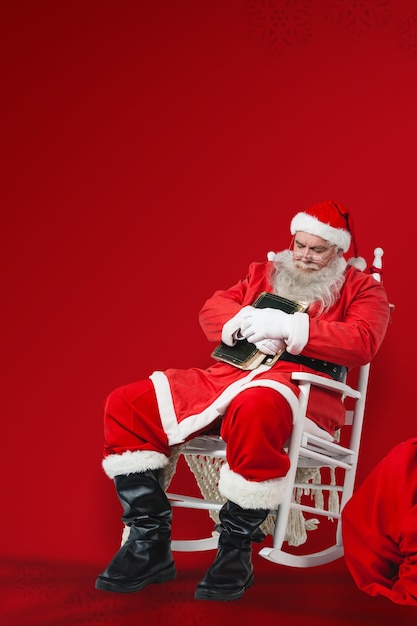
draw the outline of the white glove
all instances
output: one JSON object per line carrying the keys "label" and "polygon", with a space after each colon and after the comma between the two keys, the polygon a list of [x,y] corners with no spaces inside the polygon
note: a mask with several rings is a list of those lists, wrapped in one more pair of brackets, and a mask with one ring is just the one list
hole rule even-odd
{"label": "white glove", "polygon": [[242,312],[241,334],[250,342],[255,344],[266,339],[283,340],[287,346],[287,351],[293,354],[299,354],[303,349],[308,341],[309,331],[309,316],[305,313],[297,312],[293,314],[287,314],[280,310],[268,308],[260,309],[253,307],[248,307],[251,309]]}
{"label": "white glove", "polygon": [[263,353],[268,355],[275,356],[279,352],[285,350],[286,346],[285,341],[278,339],[266,339],[255,343],[256,348],[257,348]]}
{"label": "white glove", "polygon": [[222,337],[221,335],[222,342],[229,346],[234,346],[237,342],[242,320],[242,315],[248,310],[255,308],[251,306],[246,306],[241,309],[237,314],[225,323],[222,329]]}
{"label": "white glove", "polygon": [[241,333],[250,343],[255,343],[265,339],[277,339],[286,340],[289,336],[291,325],[293,321],[292,315],[279,310],[270,308],[258,309],[253,307],[253,310],[244,312],[241,327]]}

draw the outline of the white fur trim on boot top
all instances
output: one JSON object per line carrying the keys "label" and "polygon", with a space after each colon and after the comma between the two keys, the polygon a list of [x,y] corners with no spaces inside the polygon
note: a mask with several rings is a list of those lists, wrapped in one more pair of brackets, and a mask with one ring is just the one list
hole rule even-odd
{"label": "white fur trim on boot top", "polygon": [[227,499],[246,509],[276,509],[282,501],[287,482],[286,476],[261,482],[249,481],[244,478],[230,469],[227,463],[224,463],[220,469],[219,488],[220,493]]}
{"label": "white fur trim on boot top", "polygon": [[158,452],[157,451],[127,451],[121,454],[115,454],[105,457],[102,462],[102,466],[108,477],[112,479],[118,475],[127,475],[133,473],[143,472],[149,470],[161,469],[165,467],[169,461],[168,457],[163,454]]}

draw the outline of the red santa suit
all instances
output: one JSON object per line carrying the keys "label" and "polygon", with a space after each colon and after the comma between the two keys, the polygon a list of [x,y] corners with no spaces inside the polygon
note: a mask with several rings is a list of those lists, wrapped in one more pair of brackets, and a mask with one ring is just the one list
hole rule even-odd
{"label": "red santa suit", "polygon": [[[219,487],[224,496],[245,507],[258,507],[262,501],[266,507],[275,508],[279,503],[281,490],[277,481],[282,481],[288,469],[288,458],[282,448],[291,430],[292,416],[298,403],[298,387],[291,380],[291,373],[295,370],[315,372],[314,368],[301,364],[279,360],[271,367],[263,365],[248,373],[226,363],[215,362],[208,368],[170,369],[153,373],[149,379],[118,388],[107,399],[105,419],[105,455],[103,466],[108,476],[163,467],[167,462],[171,446],[182,443],[199,433],[209,431],[221,420],[221,434],[227,443],[227,459]],[[389,304],[383,287],[373,277],[347,265],[344,283],[337,301],[328,311],[320,314],[312,307],[305,313],[298,312],[292,344],[286,350],[316,360],[327,360],[351,368],[363,365],[373,359],[385,335],[389,319]],[[271,274],[274,265],[272,261],[251,263],[246,277],[227,290],[217,291],[204,305],[200,313],[200,323],[209,341],[215,344],[221,340],[223,326],[244,306],[251,305],[262,291],[272,291]],[[317,389],[312,392],[309,410],[309,418],[332,435],[342,422],[343,412],[339,396],[324,390]]]}
{"label": "red santa suit", "polygon": [[356,583],[360,589],[372,596],[384,596],[395,603],[417,606],[417,438],[412,438],[396,446],[392,450],[374,469],[359,487],[345,506],[342,512],[342,529],[345,558],[348,567]]}

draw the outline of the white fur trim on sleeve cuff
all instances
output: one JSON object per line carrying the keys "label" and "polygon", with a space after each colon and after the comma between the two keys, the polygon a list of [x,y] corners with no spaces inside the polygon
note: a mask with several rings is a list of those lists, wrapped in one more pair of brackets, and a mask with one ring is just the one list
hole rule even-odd
{"label": "white fur trim on sleeve cuff", "polygon": [[287,345],[287,351],[291,354],[297,355],[301,353],[308,341],[309,335],[309,317],[307,313],[299,312],[295,312],[292,316],[293,322],[290,327],[289,337],[286,341]]}
{"label": "white fur trim on sleeve cuff", "polygon": [[249,481],[229,468],[228,464],[224,463],[220,469],[219,488],[220,493],[227,499],[246,509],[276,509],[282,501],[287,484],[286,476],[261,482]]}
{"label": "white fur trim on sleeve cuff", "polygon": [[115,454],[105,457],[102,462],[102,466],[108,477],[112,479],[118,475],[126,475],[151,470],[164,468],[169,462],[168,457],[161,453],[153,451],[126,451],[121,454]]}

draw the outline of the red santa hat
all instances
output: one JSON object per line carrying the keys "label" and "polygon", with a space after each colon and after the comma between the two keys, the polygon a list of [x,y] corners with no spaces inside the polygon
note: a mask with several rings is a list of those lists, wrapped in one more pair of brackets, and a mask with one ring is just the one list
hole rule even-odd
{"label": "red santa hat", "polygon": [[296,214],[292,220],[290,226],[290,230],[292,235],[299,231],[318,236],[330,243],[335,245],[344,252],[348,251],[352,244],[355,256],[347,260],[349,264],[354,266],[361,270],[366,269],[366,260],[358,256],[357,247],[354,235],[352,218],[348,211],[340,203],[333,201],[327,201],[312,206],[305,211]]}

